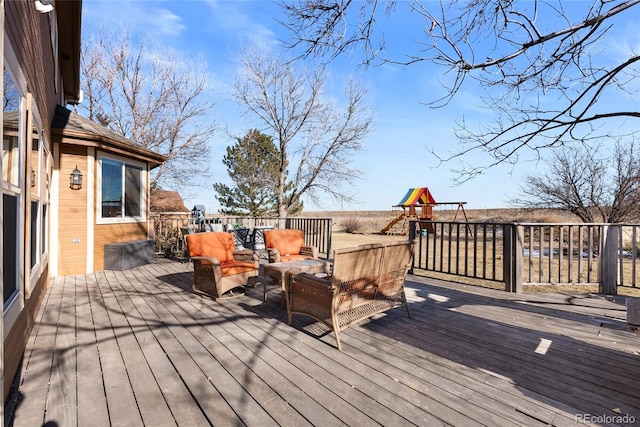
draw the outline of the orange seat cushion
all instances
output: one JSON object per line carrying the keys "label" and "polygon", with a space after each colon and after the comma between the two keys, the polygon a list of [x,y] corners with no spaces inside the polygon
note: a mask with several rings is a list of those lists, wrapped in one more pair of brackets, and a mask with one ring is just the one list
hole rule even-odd
{"label": "orange seat cushion", "polygon": [[281,229],[277,230],[265,230],[264,233],[265,247],[270,248],[277,249],[281,256],[298,255],[302,246],[305,246],[303,230],[295,229]]}
{"label": "orange seat cushion", "polygon": [[232,261],[229,261],[221,263],[221,273],[223,277],[235,275],[250,272],[257,270],[256,264],[250,262]]}
{"label": "orange seat cushion", "polygon": [[234,261],[233,255],[235,248],[233,236],[231,233],[221,232],[206,232],[202,233],[188,234],[186,237],[190,257],[195,257],[200,256],[216,258],[220,263]]}

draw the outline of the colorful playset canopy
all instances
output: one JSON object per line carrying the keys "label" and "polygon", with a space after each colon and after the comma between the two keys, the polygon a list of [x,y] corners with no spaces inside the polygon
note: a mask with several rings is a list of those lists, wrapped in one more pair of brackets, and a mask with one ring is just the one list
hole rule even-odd
{"label": "colorful playset canopy", "polygon": [[391,220],[381,231],[381,234],[395,234],[406,235],[408,232],[408,226],[409,220],[418,220],[418,226],[421,231],[436,232],[433,223],[435,219],[434,214],[434,207],[442,205],[457,205],[457,209],[453,219],[454,223],[457,220],[458,212],[462,212],[466,220],[467,220],[463,205],[467,202],[436,202],[427,187],[411,188],[409,190],[398,204],[393,206],[395,208],[402,208],[402,212]]}
{"label": "colorful playset canopy", "polygon": [[421,188],[410,188],[409,190],[400,202],[395,206],[400,207],[406,207],[420,205],[436,205],[437,203],[426,186]]}

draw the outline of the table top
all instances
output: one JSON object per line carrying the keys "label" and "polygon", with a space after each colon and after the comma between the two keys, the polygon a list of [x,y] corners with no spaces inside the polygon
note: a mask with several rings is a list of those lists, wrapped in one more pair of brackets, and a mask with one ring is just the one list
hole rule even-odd
{"label": "table top", "polygon": [[264,264],[264,269],[279,270],[302,269],[318,267],[325,267],[330,264],[328,261],[311,259],[309,260],[299,260],[284,262],[272,263]]}
{"label": "table top", "polygon": [[284,268],[288,270],[294,268],[314,267],[320,265],[329,264],[329,261],[324,261],[320,259],[302,259],[294,261],[272,262],[263,266],[268,267],[276,270]]}

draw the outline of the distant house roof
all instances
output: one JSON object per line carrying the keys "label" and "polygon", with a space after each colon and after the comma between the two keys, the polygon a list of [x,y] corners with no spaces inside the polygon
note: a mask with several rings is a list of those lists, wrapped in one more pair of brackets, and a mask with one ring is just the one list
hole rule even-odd
{"label": "distant house roof", "polygon": [[156,190],[151,190],[150,203],[150,210],[153,212],[190,212],[188,208],[185,206],[182,198],[178,191]]}
{"label": "distant house roof", "polygon": [[167,157],[148,149],[137,143],[115,132],[63,107],[58,105],[55,111],[55,115],[52,124],[52,132],[53,138],[59,142],[98,148],[105,149],[143,161],[148,162],[151,168],[157,167],[166,161]]}

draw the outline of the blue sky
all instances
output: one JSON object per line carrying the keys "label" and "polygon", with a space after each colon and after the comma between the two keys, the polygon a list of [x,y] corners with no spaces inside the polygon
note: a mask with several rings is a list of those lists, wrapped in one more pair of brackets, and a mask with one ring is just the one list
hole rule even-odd
{"label": "blue sky", "polygon": [[[472,87],[464,87],[446,108],[432,109],[424,104],[435,99],[442,90],[439,81],[443,69],[425,63],[405,68],[389,65],[367,68],[358,67],[357,59],[341,58],[330,65],[332,79],[340,80],[353,76],[369,89],[368,101],[374,116],[374,130],[365,142],[366,150],[355,156],[352,165],[364,171],[363,180],[355,183],[358,201],[338,206],[330,200],[323,201],[319,206],[306,203],[305,210],[390,210],[411,187],[429,187],[437,202],[467,202],[466,209],[505,208],[507,200],[517,192],[523,177],[540,169],[542,165],[525,156],[516,166],[495,167],[482,176],[458,186],[452,184],[455,174],[449,169],[458,164],[441,164],[431,155],[430,147],[442,154],[457,151],[458,147],[454,132],[454,121],[463,117],[471,123],[490,121],[491,115],[479,107],[479,93]],[[234,142],[223,130],[226,125],[235,135],[243,135],[256,124],[241,116],[239,108],[230,99],[230,85],[238,69],[234,57],[240,48],[257,39],[275,47],[288,34],[276,19],[281,17],[279,8],[269,1],[210,1],[83,0],[83,39],[87,39],[99,26],[128,28],[135,33],[149,35],[163,45],[177,49],[187,57],[203,55],[209,63],[207,73],[216,103],[212,116],[221,131],[211,137],[211,182],[228,182],[227,172],[221,161],[225,148]],[[417,28],[406,23],[415,22],[400,2],[400,9],[391,21],[382,23],[389,44],[405,42]],[[185,187],[180,190],[188,207],[202,203],[210,213],[218,210],[219,206],[211,186]]]}

